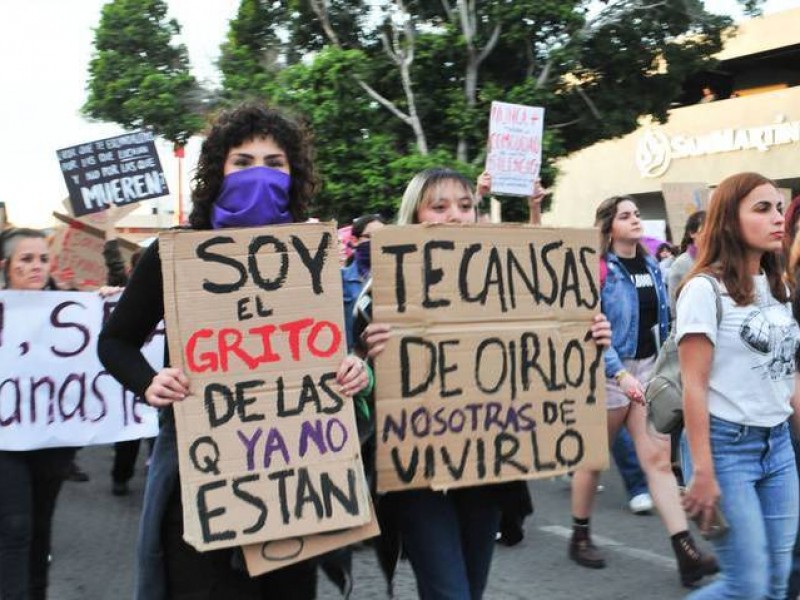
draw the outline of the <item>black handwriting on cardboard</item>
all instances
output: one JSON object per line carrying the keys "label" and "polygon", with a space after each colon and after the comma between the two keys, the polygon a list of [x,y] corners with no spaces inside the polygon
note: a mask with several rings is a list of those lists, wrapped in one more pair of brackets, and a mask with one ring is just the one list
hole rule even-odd
{"label": "black handwriting on cardboard", "polygon": [[[499,395],[514,401],[522,392],[528,392],[535,382],[540,382],[548,392],[582,388],[588,376],[587,404],[593,404],[596,398],[597,370],[600,366],[601,350],[588,339],[565,338],[544,332],[524,331],[509,339],[493,336],[485,337],[478,342],[472,355],[465,351],[463,341],[456,337],[433,341],[420,336],[403,336],[400,340],[399,353],[400,357],[401,397],[411,398],[434,390],[439,398],[462,396],[465,391],[453,381],[464,382],[464,375],[469,374],[471,387],[485,397]],[[487,365],[500,365],[497,371],[483,369]]]}
{"label": "black handwriting on cardboard", "polygon": [[[459,439],[459,451],[451,453],[453,441],[432,440],[412,444],[396,445],[390,448],[389,452],[396,477],[403,483],[410,483],[420,478],[429,481],[438,477],[455,482],[465,479],[472,481],[494,481],[501,477],[517,477],[569,468],[578,464],[584,458],[585,446],[583,436],[579,431],[569,428],[560,433],[551,446],[541,446],[536,428],[525,433],[501,432],[486,436],[463,437]],[[530,445],[521,443],[522,436],[529,436]],[[526,445],[531,451],[525,450]]]}
{"label": "black handwriting on cardboard", "polygon": [[[219,235],[208,239],[198,244],[195,252],[200,261],[220,264],[230,268],[233,279],[223,282],[204,280],[203,289],[213,294],[227,294],[238,290],[245,286],[249,279],[259,288],[265,291],[274,291],[280,289],[286,281],[290,266],[290,255],[287,242],[273,235],[258,235],[253,237],[247,247],[247,261],[246,265],[230,254],[223,254],[213,251],[216,246],[226,246],[225,250],[230,252],[229,245],[237,243],[232,236]],[[325,232],[320,237],[318,247],[312,251],[299,236],[289,235],[289,240],[310,277],[311,289],[315,295],[323,294],[322,275],[328,252],[331,237],[331,233]],[[274,273],[264,273],[257,257],[261,252],[277,255],[281,258]]]}
{"label": "black handwriting on cardboard", "polygon": [[[342,513],[353,516],[360,512],[360,497],[357,474],[354,468],[347,467],[343,483],[338,475],[335,479],[329,472],[311,473],[305,466],[274,471],[254,473],[242,476],[216,479],[202,484],[197,488],[195,501],[201,526],[203,542],[207,544],[216,542],[241,539],[246,544],[246,536],[257,534],[265,527],[271,510],[278,510],[280,522],[285,525],[313,517],[320,521],[337,519]],[[250,523],[240,529],[234,529],[229,526],[219,524],[219,519],[223,519],[228,512],[239,511],[250,516]],[[235,504],[225,504],[229,489],[236,500]],[[277,506],[271,506],[266,498],[275,498],[273,490],[277,491]]]}
{"label": "black handwriting on cardboard", "polygon": [[[499,248],[489,244],[475,243],[459,248],[450,240],[430,240],[421,245],[422,292],[421,305],[424,309],[435,310],[451,306],[455,303],[487,305],[490,299],[496,299],[502,313],[542,305],[564,308],[570,306],[592,309],[598,306],[599,296],[594,274],[588,263],[597,250],[590,247],[572,248],[559,241],[539,245],[528,243],[524,252],[517,248]],[[411,257],[421,252],[418,244],[397,244],[380,247],[382,253],[393,257],[395,304],[398,313],[405,313],[407,306],[407,280],[418,275],[410,272]],[[457,276],[442,269],[442,255],[454,255],[458,262],[457,283],[458,297],[447,297],[442,290],[443,280]]]}

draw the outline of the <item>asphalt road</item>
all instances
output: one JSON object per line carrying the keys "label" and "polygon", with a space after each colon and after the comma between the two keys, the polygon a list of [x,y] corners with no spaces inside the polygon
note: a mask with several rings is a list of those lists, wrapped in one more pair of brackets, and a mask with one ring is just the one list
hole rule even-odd
{"label": "asphalt road", "polygon": [[[593,599],[670,600],[684,597],[685,591],[680,585],[668,537],[657,516],[634,516],[628,511],[619,476],[613,470],[603,476],[604,491],[598,495],[593,527],[596,542],[607,550],[608,567],[602,571],[577,567],[566,557],[570,523],[568,482],[561,480],[538,481],[530,483],[536,508],[534,516],[526,521],[526,536],[522,543],[512,548],[497,546],[486,596],[488,600],[525,599],[557,600]],[[78,463],[92,476],[88,483],[65,483],[56,511],[49,599],[54,600],[98,600],[131,598],[133,587],[134,547],[144,481],[144,460],[142,455],[128,497],[113,497],[110,492],[111,447],[95,447],[81,450]],[[370,548],[359,548],[354,555],[354,600],[386,598],[386,586]],[[395,584],[395,598],[402,600],[416,598],[413,576],[407,563],[402,563]],[[339,599],[338,591],[320,574],[318,597]]]}

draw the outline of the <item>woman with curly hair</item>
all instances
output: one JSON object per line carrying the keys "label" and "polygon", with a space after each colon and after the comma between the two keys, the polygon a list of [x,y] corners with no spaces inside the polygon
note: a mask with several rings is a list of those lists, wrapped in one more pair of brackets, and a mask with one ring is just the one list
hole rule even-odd
{"label": "woman with curly hair", "polygon": [[[220,598],[250,600],[265,598],[315,598],[316,589],[315,562],[302,562],[253,579],[247,575],[237,548],[199,553],[184,541],[174,416],[171,405],[188,398],[188,380],[181,370],[169,367],[169,357],[165,357],[165,367],[156,373],[141,353],[142,345],[164,315],[163,286],[158,242],[143,253],[117,306],[101,333],[98,350],[106,369],[124,385],[161,410],[160,429],[149,470],[137,550],[136,598],[143,600],[192,600]],[[194,180],[193,209],[188,220],[192,228],[200,230],[280,224],[304,220],[305,207],[318,186],[309,136],[303,128],[280,112],[257,104],[246,104],[219,114],[203,144]],[[367,386],[367,377],[362,360],[349,355],[342,363],[337,380],[345,395],[352,395]]]}

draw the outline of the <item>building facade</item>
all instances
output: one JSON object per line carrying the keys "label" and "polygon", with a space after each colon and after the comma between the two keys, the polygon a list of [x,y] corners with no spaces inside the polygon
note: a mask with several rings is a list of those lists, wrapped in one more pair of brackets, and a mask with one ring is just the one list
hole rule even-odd
{"label": "building facade", "polygon": [[[666,219],[661,186],[666,183],[701,182],[713,186],[730,174],[743,171],[755,171],[773,179],[796,195],[800,189],[800,8],[742,22],[718,57],[720,62],[713,72],[701,74],[691,83],[686,95],[695,103],[676,107],[670,111],[668,122],[663,125],[646,118],[635,132],[618,139],[604,141],[570,155],[559,164],[560,175],[555,188],[553,209],[545,215],[544,224],[583,227],[593,225],[595,207],[605,198],[619,194],[630,194],[636,198],[645,219]],[[702,87],[711,87],[716,98],[712,101],[700,102]]]}

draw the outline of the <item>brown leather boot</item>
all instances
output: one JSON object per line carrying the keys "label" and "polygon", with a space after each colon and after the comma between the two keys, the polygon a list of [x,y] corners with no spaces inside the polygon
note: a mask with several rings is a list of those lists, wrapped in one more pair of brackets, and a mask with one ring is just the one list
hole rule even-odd
{"label": "brown leather boot", "polygon": [[681,581],[684,586],[691,588],[694,584],[705,576],[714,574],[719,571],[719,565],[714,555],[701,553],[697,548],[691,535],[688,530],[674,535],[671,539],[678,566]]}
{"label": "brown leather boot", "polygon": [[580,536],[573,533],[569,547],[569,557],[578,564],[587,568],[600,569],[605,568],[606,563],[601,551],[593,544],[588,534],[584,536]]}

